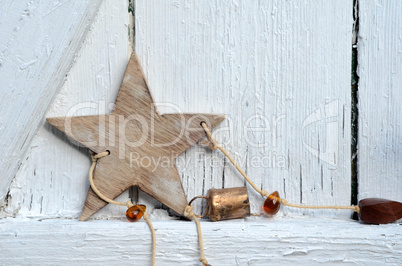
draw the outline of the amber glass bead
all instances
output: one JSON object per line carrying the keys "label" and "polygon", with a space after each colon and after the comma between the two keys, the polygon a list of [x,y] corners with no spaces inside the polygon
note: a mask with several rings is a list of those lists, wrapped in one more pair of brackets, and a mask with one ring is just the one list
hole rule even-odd
{"label": "amber glass bead", "polygon": [[268,196],[264,203],[264,205],[263,207],[265,212],[269,215],[274,215],[279,211],[280,207],[280,202],[278,201],[279,197],[279,193],[276,191],[274,192]]}
{"label": "amber glass bead", "polygon": [[144,205],[136,205],[131,207],[126,211],[126,215],[127,219],[131,222],[136,222],[141,219],[146,209],[146,206]]}

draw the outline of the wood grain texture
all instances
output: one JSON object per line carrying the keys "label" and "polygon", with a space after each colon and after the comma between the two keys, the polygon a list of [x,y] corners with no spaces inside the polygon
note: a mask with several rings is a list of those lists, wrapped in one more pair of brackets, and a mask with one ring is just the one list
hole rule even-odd
{"label": "wood grain texture", "polygon": [[[227,121],[212,132],[255,182],[270,192],[276,190],[291,202],[311,204],[350,204],[350,46],[352,18],[352,4],[339,1],[327,1],[317,5],[315,1],[290,2],[279,1],[242,3],[238,5],[236,1],[219,1],[214,4],[206,1],[189,2],[175,1],[136,1],[136,49],[160,113],[215,113],[228,114]],[[11,187],[5,215],[53,217],[79,217],[88,187],[87,172],[91,163],[86,149],[78,149],[60,134],[55,137],[51,128],[43,124]],[[68,113],[76,115],[97,115],[111,112],[128,58],[126,7],[106,1],[64,86],[48,113],[47,117],[64,116]],[[188,200],[197,195],[205,195],[209,188],[244,186],[244,180],[221,154],[200,145],[192,148],[177,158],[176,162]],[[308,214],[349,218],[351,211],[314,211],[283,208],[279,215]],[[131,198],[136,202],[147,205],[148,210],[165,207],[144,193],[131,190]],[[95,218],[123,217],[125,212],[119,206],[107,206]],[[249,188],[251,212],[259,212],[264,200]],[[202,213],[201,204],[196,203],[196,213]],[[130,193],[123,193],[121,201],[127,200]]]}
{"label": "wood grain texture", "polygon": [[379,197],[391,200],[402,201],[402,126],[401,120],[402,112],[402,44],[401,40],[402,32],[402,1],[379,1],[361,0],[360,5],[358,50],[359,100],[359,105],[358,168],[358,193],[359,199],[374,197]]}
{"label": "wood grain texture", "polygon": [[5,0],[0,2],[0,79],[2,83],[0,89],[0,147],[3,153],[0,163],[0,170],[2,174],[0,181],[0,203],[5,198],[11,181],[23,161],[24,157],[48,107],[63,84],[67,71],[71,68],[75,54],[79,49],[103,0],[65,1],[50,1],[38,2]]}
{"label": "wood grain texture", "polygon": [[[240,162],[246,171],[259,185],[270,191],[277,190],[290,201],[307,203],[348,204],[350,196],[350,77],[352,1],[142,1],[136,1],[136,48],[161,112],[204,112],[229,114],[228,121],[213,133]],[[78,218],[88,190],[87,174],[91,163],[87,149],[77,147],[48,125],[42,124],[12,183],[4,206],[0,210],[0,216],[18,216],[24,219],[0,219],[0,264],[55,264],[60,265],[83,264],[94,265],[149,264],[151,257],[151,239],[146,222],[132,223],[111,220],[82,223],[72,220],[45,220],[51,217]],[[298,216],[298,211],[282,208],[278,214],[268,221],[251,218],[216,223],[202,222],[207,259],[214,265],[289,265],[302,264],[309,265],[346,263],[365,265],[402,265],[401,226],[396,224],[378,226],[361,224],[348,219],[350,214],[339,211],[302,211],[306,216]],[[47,117],[62,116],[71,112],[75,115],[100,115],[111,111],[131,52],[127,44],[127,7],[110,0],[105,0],[61,91],[47,113]],[[120,196],[118,201],[127,201],[131,197],[137,202],[146,204],[157,232],[157,265],[198,265],[199,252],[195,225],[191,222],[159,221],[170,218],[157,202],[145,194],[131,191]],[[379,25],[387,24],[378,32],[389,37],[373,38],[371,43],[364,39],[362,25],[360,30],[359,57],[368,56],[366,64],[359,58],[362,83],[384,82],[380,75],[391,75],[393,84],[399,80],[392,72],[371,66],[372,62],[385,58],[394,67],[390,54],[397,59],[396,49],[387,46],[398,47],[396,13],[398,5],[391,1],[395,9],[382,10],[388,3],[361,1],[361,20],[370,24],[370,37],[376,34],[372,21]],[[208,189],[243,185],[242,179],[220,154],[198,145],[180,156],[176,161],[188,197],[206,193]],[[400,181],[394,173],[399,172],[398,162],[387,159],[387,169],[394,169],[385,175],[386,166],[376,175],[371,175],[364,193],[360,185],[360,197],[399,195]],[[337,166],[331,166],[335,161],[320,162],[317,155],[324,155],[327,143],[325,122],[338,122],[339,131],[331,131],[341,139],[339,145],[329,145],[338,148]],[[340,115],[307,125],[302,135],[303,122],[310,114],[326,118],[326,112],[335,109],[330,103],[337,99]],[[125,208],[109,205],[95,215],[96,220],[123,217]],[[370,104],[363,110],[390,108],[385,121],[400,111],[394,105]],[[250,190],[252,211],[257,212],[264,202]],[[377,172],[369,158],[360,162],[360,171]],[[375,58],[370,56],[376,43],[385,49]],[[269,131],[252,130],[244,132],[244,125],[251,127],[269,127]],[[263,167],[251,162],[256,157],[265,158]],[[320,215],[340,217],[344,220],[313,218]],[[376,81],[364,79],[361,71],[369,71],[365,77],[377,77]],[[395,151],[400,145],[392,140],[385,143],[394,143]],[[254,114],[260,115],[254,121],[248,119]],[[42,222],[27,218],[43,217]],[[32,43],[25,40],[24,48]],[[373,131],[371,140],[379,133]],[[246,133],[250,142],[244,143]],[[380,182],[385,178],[387,187]],[[268,138],[268,146],[262,145]],[[250,140],[260,146],[251,145]]]}
{"label": "wood grain texture", "polygon": [[[88,172],[91,162],[88,150],[74,143],[63,134],[43,120],[37,134],[34,138],[21,166],[12,183],[4,206],[0,210],[0,216],[51,217],[61,217],[78,218],[82,210],[89,187]],[[65,78],[65,82],[55,100],[47,112],[46,117],[66,116],[95,115],[111,113],[127,64],[132,52],[129,42],[128,31],[129,21],[126,2],[116,6],[115,0],[104,0],[76,58],[75,63]],[[108,205],[93,217],[121,217],[125,210],[120,206]],[[119,197],[118,201],[127,201],[130,193],[126,192]]]}
{"label": "wood grain texture", "polygon": [[[136,49],[156,101],[162,112],[170,111],[174,107],[185,112],[227,113],[227,118],[213,133],[257,185],[271,192],[278,190],[280,195],[295,203],[350,205],[350,106],[352,17],[353,1],[264,1],[192,1],[138,0],[136,4]],[[177,163],[188,198],[205,194],[209,188],[233,187],[244,185],[244,180],[221,154],[203,147],[194,147],[180,157]],[[290,209],[282,208],[286,214],[300,213],[350,218],[351,213]],[[249,188],[252,212],[259,212],[263,203],[263,198]],[[202,212],[196,204],[198,214]],[[147,205],[156,204],[150,200]]]}
{"label": "wood grain texture", "polygon": [[[137,56],[134,52],[127,66],[112,114],[107,115],[47,118],[48,122],[73,139],[96,153],[109,151],[109,155],[98,160],[94,175],[94,182],[98,190],[108,198],[114,199],[132,186],[138,186],[140,189],[181,215],[188,204],[175,163],[177,157],[206,135],[200,123],[205,122],[211,130],[224,120],[224,115],[200,114],[185,114],[181,113],[160,115],[156,108]],[[90,187],[80,220],[84,221],[108,204],[106,203]]]}
{"label": "wood grain texture", "polygon": [[[269,219],[265,218],[216,222],[201,222],[204,240],[205,256],[212,265],[305,265],[340,264],[344,263],[360,265],[400,265],[402,261],[402,226],[395,224],[384,226],[367,225],[352,221],[329,219],[308,219],[304,218],[297,219],[291,218]],[[36,264],[67,265],[120,265],[124,264],[137,265],[150,265],[151,257],[151,235],[145,222],[132,223],[121,221],[92,221],[83,223],[69,220],[46,220],[40,221],[11,219],[2,219],[0,223],[0,250],[1,262],[7,265]],[[151,215],[151,219],[156,230],[156,265],[199,265],[198,259],[199,254],[195,222],[177,221],[154,221],[158,219]]]}

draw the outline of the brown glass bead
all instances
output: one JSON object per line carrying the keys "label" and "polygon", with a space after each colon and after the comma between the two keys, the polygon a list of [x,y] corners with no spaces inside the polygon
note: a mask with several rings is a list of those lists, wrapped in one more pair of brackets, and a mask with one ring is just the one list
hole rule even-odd
{"label": "brown glass bead", "polygon": [[141,219],[146,209],[146,206],[144,205],[136,205],[131,207],[126,211],[126,215],[127,219],[131,222],[136,222]]}
{"label": "brown glass bead", "polygon": [[276,191],[274,192],[268,196],[264,203],[264,205],[263,207],[265,212],[269,215],[274,215],[280,210],[279,193]]}
{"label": "brown glass bead", "polygon": [[388,223],[393,222],[402,218],[402,203],[395,201],[388,200],[379,198],[368,198],[360,201],[359,204],[360,211],[359,214],[359,218],[363,221],[367,223],[376,224],[384,224]]}

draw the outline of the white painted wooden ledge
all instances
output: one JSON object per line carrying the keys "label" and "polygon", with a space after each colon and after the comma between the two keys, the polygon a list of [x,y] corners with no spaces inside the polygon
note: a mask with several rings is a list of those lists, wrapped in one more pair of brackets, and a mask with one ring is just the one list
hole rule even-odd
{"label": "white painted wooden ledge", "polygon": [[[206,258],[213,265],[303,265],[348,263],[362,265],[402,265],[402,228],[399,224],[377,225],[362,224],[352,220],[321,219],[300,217],[276,217],[272,218],[252,217],[246,219],[217,222],[202,221],[201,225],[203,234]],[[121,220],[94,220],[86,222],[80,222],[76,220],[40,220],[8,218],[0,220],[0,236],[1,264],[10,265],[23,264],[38,265],[76,265],[80,264],[93,265],[121,265],[122,263],[132,265],[149,265],[151,258],[151,237],[147,224],[142,220],[137,223],[131,223]],[[153,224],[156,230],[156,265],[199,265],[198,259],[199,253],[195,223],[191,221],[153,220]]]}

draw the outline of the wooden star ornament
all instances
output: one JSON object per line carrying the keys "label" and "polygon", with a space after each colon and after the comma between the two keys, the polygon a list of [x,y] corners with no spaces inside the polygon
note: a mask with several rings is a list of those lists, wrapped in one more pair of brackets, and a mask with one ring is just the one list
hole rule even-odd
{"label": "wooden star ornament", "polygon": [[[112,113],[108,115],[48,118],[47,121],[73,139],[97,153],[109,151],[109,155],[98,160],[94,175],[94,182],[96,186],[106,197],[114,199],[130,187],[137,186],[145,192],[181,215],[188,203],[174,159],[206,135],[200,124],[204,120],[212,129],[224,119],[224,115],[202,114],[159,114],[156,109],[145,78],[137,56],[133,53],[126,70]],[[108,203],[98,197],[90,187],[80,219],[85,221]]]}

